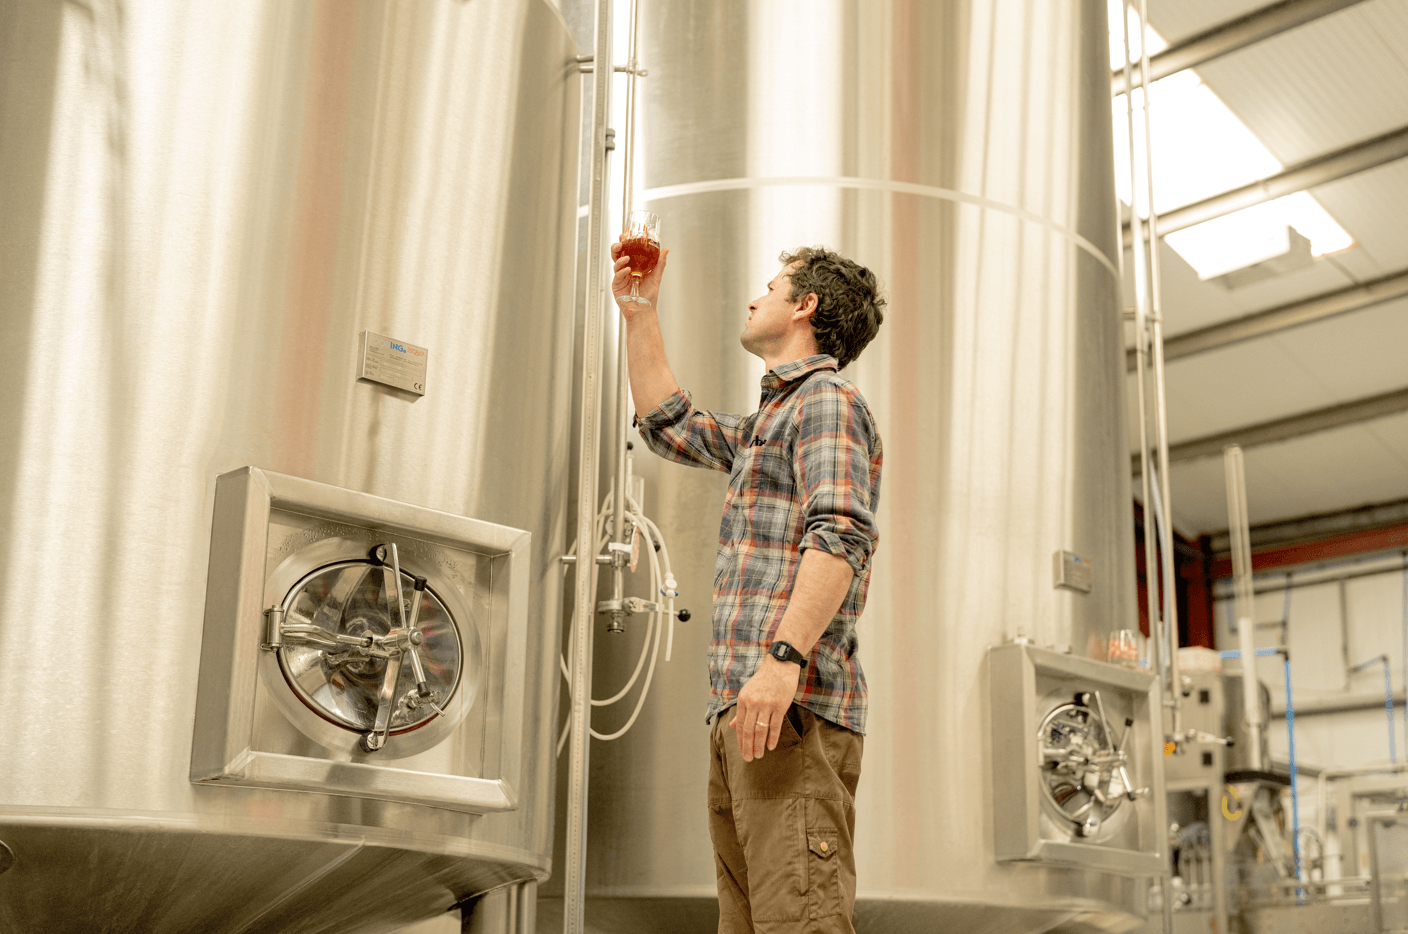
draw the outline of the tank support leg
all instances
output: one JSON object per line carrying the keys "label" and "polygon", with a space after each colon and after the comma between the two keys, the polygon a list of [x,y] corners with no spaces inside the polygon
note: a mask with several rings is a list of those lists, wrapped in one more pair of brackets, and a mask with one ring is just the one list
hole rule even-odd
{"label": "tank support leg", "polygon": [[528,881],[493,890],[462,906],[462,934],[536,934],[536,913],[537,881]]}

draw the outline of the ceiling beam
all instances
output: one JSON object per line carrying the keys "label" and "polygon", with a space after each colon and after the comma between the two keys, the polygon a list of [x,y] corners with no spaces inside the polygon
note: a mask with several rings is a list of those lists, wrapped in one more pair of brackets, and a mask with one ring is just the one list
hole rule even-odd
{"label": "ceiling beam", "polygon": [[[1150,75],[1154,81],[1246,47],[1355,4],[1362,0],[1282,0],[1189,37],[1152,56],[1150,60]],[[1124,73],[1122,69],[1112,73],[1112,95],[1122,94],[1126,89]],[[1138,87],[1140,66],[1137,62],[1131,70],[1131,81]]]}
{"label": "ceiling beam", "polygon": [[[1223,448],[1233,443],[1246,448],[1269,444],[1366,421],[1387,417],[1408,411],[1408,387],[1383,394],[1223,432],[1169,445],[1169,460],[1171,464],[1222,454]],[[1132,473],[1139,474],[1139,457],[1137,453],[1131,459]]]}
{"label": "ceiling beam", "polygon": [[[1328,513],[1266,523],[1251,527],[1249,536],[1254,562],[1258,553],[1301,545],[1305,543],[1356,535],[1389,527],[1401,527],[1408,531],[1408,498],[1385,503],[1379,503]],[[1215,560],[1230,560],[1231,548],[1229,531],[1210,534],[1208,543]]]}
{"label": "ceiling beam", "polygon": [[[1373,280],[1249,314],[1238,318],[1179,334],[1164,341],[1164,360],[1169,361],[1218,349],[1244,341],[1255,339],[1365,308],[1408,295],[1408,270],[1402,270]],[[1131,349],[1127,353],[1127,370],[1133,372],[1136,368],[1136,351]]]}
{"label": "ceiling beam", "polygon": [[[1387,133],[1293,165],[1274,175],[1161,214],[1157,218],[1157,229],[1160,237],[1243,209],[1344,178],[1408,156],[1408,125]],[[1123,226],[1124,247],[1130,247],[1133,241],[1130,225],[1127,221]]]}
{"label": "ceiling beam", "polygon": [[[1285,567],[1363,555],[1391,549],[1408,549],[1408,522],[1399,525],[1361,530],[1252,552],[1253,573]],[[1232,560],[1228,557],[1215,559],[1211,564],[1210,575],[1213,579],[1232,577]],[[1392,569],[1380,568],[1365,574],[1392,573]]]}

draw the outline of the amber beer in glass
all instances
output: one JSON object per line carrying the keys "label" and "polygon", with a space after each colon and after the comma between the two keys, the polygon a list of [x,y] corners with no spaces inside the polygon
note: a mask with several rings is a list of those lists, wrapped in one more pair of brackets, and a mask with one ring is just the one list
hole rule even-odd
{"label": "amber beer in glass", "polygon": [[659,244],[646,237],[629,237],[623,241],[623,251],[629,258],[632,277],[640,278],[650,274],[653,270],[658,260],[660,249]]}
{"label": "amber beer in glass", "polygon": [[631,274],[631,295],[619,297],[618,301],[650,304],[649,300],[640,297],[638,292],[640,280],[653,271],[659,259],[660,249],[659,231],[661,218],[648,211],[632,211],[628,216],[621,240],[623,253],[628,257]]}

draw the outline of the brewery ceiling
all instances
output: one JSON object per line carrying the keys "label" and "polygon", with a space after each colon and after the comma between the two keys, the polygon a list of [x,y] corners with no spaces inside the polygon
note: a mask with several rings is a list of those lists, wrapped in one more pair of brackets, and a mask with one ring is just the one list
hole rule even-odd
{"label": "brewery ceiling", "polygon": [[[1253,526],[1408,499],[1408,278],[1407,274],[1365,290],[1398,297],[1170,360],[1167,367],[1167,412],[1175,458],[1170,473],[1174,521],[1180,532],[1192,535],[1222,531],[1228,526],[1220,444],[1227,440],[1244,440],[1249,515]],[[1199,65],[1195,72],[1287,167],[1408,126],[1408,1],[1362,0],[1303,25]],[[1272,309],[1306,307],[1310,299],[1408,271],[1408,157],[1310,188],[1315,198],[1354,239],[1354,247],[1254,283],[1231,288],[1215,280],[1204,281],[1176,252],[1162,245],[1162,301],[1168,339]],[[1267,0],[1148,0],[1150,24],[1173,44],[1265,6]],[[1274,5],[1310,5],[1305,0]]]}

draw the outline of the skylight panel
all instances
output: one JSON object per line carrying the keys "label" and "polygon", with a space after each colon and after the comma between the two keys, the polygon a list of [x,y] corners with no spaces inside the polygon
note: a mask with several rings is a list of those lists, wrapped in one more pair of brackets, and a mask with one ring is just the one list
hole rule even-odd
{"label": "skylight panel", "polygon": [[[1187,69],[1153,83],[1150,95],[1155,210],[1162,213],[1278,173],[1284,167],[1193,70]],[[1288,226],[1310,241],[1310,255],[1319,256],[1353,247],[1353,239],[1308,192],[1301,192],[1167,235],[1163,240],[1206,280],[1267,259],[1267,250],[1287,241]],[[1126,96],[1122,94],[1113,99],[1117,192],[1125,204],[1135,203],[1141,216],[1148,216],[1147,184],[1143,179],[1131,198]],[[1112,69],[1124,68],[1123,31],[1120,27],[1121,0],[1109,0]],[[1132,94],[1136,135],[1134,157],[1142,168],[1145,158],[1142,89]],[[1167,47],[1166,41],[1151,27],[1143,31],[1151,55]],[[1129,33],[1137,56],[1140,31],[1137,13],[1129,9]]]}

